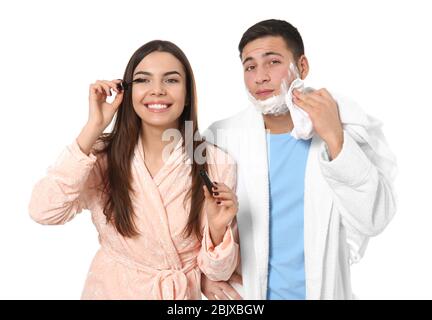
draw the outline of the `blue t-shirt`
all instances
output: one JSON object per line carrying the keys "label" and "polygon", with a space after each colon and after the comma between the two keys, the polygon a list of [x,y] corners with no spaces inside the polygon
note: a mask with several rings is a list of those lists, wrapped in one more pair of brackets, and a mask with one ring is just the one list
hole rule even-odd
{"label": "blue t-shirt", "polygon": [[297,140],[288,133],[283,134],[267,134],[270,193],[270,223],[268,284],[267,299],[305,299],[304,237],[304,181],[306,164],[311,140]]}

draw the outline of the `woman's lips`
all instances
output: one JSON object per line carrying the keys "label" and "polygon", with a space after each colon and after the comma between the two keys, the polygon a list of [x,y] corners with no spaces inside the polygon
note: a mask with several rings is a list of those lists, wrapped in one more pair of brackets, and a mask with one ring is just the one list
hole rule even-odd
{"label": "woman's lips", "polygon": [[172,105],[173,104],[159,103],[151,103],[149,104],[145,104],[145,106],[149,112],[157,113],[161,113],[169,111],[168,110]]}

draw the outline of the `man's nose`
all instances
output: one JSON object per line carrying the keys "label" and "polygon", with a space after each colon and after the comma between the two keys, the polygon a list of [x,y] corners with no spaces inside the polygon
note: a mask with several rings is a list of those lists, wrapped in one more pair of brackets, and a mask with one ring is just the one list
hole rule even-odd
{"label": "man's nose", "polygon": [[256,84],[262,84],[266,82],[269,82],[270,80],[271,79],[267,68],[263,67],[259,67],[258,66],[255,80]]}

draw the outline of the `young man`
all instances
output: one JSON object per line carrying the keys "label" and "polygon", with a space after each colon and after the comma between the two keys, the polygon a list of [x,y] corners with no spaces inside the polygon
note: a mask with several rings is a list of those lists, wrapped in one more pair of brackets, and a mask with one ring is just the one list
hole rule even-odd
{"label": "young man", "polygon": [[[239,211],[237,215],[241,249],[242,296],[246,299],[353,299],[350,281],[350,264],[358,261],[363,255],[370,237],[377,235],[385,228],[395,213],[395,201],[392,183],[395,175],[396,163],[381,131],[381,123],[363,112],[356,104],[330,94],[326,89],[303,90],[302,81],[308,75],[309,67],[301,37],[297,29],[287,22],[279,20],[268,20],[257,23],[245,32],[239,44],[240,57],[244,68],[244,79],[253,106],[230,118],[212,124],[205,133],[207,140],[226,150],[237,160]],[[202,286],[204,294],[211,299],[219,293],[234,291],[228,283],[218,283],[203,279]]]}

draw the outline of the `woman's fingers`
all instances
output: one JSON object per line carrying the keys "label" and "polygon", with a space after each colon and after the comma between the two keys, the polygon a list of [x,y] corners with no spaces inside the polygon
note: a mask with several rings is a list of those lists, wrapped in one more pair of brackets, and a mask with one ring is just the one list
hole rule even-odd
{"label": "woman's fingers", "polygon": [[217,192],[217,194],[215,194],[214,192],[213,197],[219,201],[230,200],[234,202],[237,202],[237,197],[234,193],[230,192]]}
{"label": "woman's fingers", "polygon": [[90,85],[91,91],[92,89],[94,93],[106,94],[107,96],[111,96],[112,94],[110,90],[114,90],[117,94],[121,92],[117,89],[117,85],[123,81],[120,79],[116,79],[111,81],[105,80],[98,80],[94,83]]}
{"label": "woman's fingers", "polygon": [[237,205],[238,204],[234,201],[230,200],[224,200],[222,201],[218,200],[217,203],[219,206],[232,207],[236,207]]}
{"label": "woman's fingers", "polygon": [[123,99],[123,91],[119,91],[117,88],[117,84],[123,80],[115,80],[111,81],[103,80],[97,80],[96,82],[90,85],[90,95],[92,99],[102,100],[106,102],[107,96],[112,96],[111,89],[115,91],[116,93],[115,99],[110,103],[116,110],[120,105]]}
{"label": "woman's fingers", "polygon": [[117,83],[113,81],[109,81],[103,80],[103,84],[104,83],[109,86],[109,88],[113,90],[117,93],[119,92],[117,88]]}
{"label": "woman's fingers", "polygon": [[113,107],[116,109],[119,107],[122,101],[123,97],[123,91],[117,93],[115,98],[112,102]]}
{"label": "woman's fingers", "polygon": [[205,185],[203,185],[204,191],[204,195],[207,200],[214,200],[214,198],[210,193]]}
{"label": "woman's fingers", "polygon": [[106,93],[102,86],[99,84],[95,83],[91,85],[90,86],[90,93],[91,97],[92,97],[100,99],[105,99],[106,97]]}
{"label": "woman's fingers", "polygon": [[215,181],[214,186],[212,191],[215,192],[232,192],[232,190],[226,185],[224,183],[218,182],[216,183]]}
{"label": "woman's fingers", "polygon": [[108,84],[104,83],[102,80],[98,80],[96,83],[100,85],[103,89],[105,92],[107,96],[111,96],[110,88]]}

